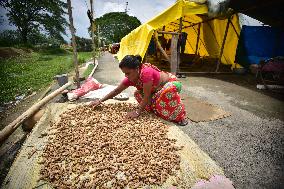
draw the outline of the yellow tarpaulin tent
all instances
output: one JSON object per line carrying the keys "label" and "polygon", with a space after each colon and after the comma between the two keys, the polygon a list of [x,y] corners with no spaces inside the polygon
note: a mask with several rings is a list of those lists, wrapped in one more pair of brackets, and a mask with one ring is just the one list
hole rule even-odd
{"label": "yellow tarpaulin tent", "polygon": [[[201,56],[208,56],[218,58],[220,55],[221,48],[225,34],[226,27],[228,22],[228,18],[224,18],[208,19],[207,13],[208,11],[206,4],[199,4],[184,0],[180,0],[160,14],[149,21],[143,24],[134,30],[122,39],[120,45],[120,49],[117,56],[120,61],[126,55],[134,55],[138,54],[144,57],[154,31],[161,31],[164,26],[164,31],[175,32],[179,32],[179,19],[182,18],[182,32],[187,32],[187,41],[185,49],[185,53],[192,54],[198,53]],[[234,63],[236,50],[238,42],[238,36],[240,32],[240,27],[237,13],[229,17],[231,22],[228,26],[228,31],[225,42],[223,54],[221,58],[221,63],[232,65],[232,67],[240,67]],[[197,45],[198,28],[200,24],[200,37]],[[171,38],[171,35],[165,35],[165,38]],[[198,46],[198,50],[196,51],[196,46]]]}

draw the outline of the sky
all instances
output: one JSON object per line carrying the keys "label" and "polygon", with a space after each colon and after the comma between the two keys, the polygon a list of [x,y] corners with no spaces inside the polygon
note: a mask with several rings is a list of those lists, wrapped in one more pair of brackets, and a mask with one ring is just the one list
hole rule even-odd
{"label": "sky", "polygon": [[[100,17],[106,13],[113,12],[124,12],[126,7],[126,2],[128,2],[128,15],[135,16],[143,23],[147,22],[150,19],[175,3],[176,0],[167,0],[163,1],[159,0],[93,0],[94,4],[95,17]],[[90,38],[87,28],[88,28],[90,24],[89,20],[87,16],[87,11],[90,7],[89,0],[72,0],[73,14],[74,25],[76,29],[76,35],[81,37]],[[0,7],[0,16],[3,16],[3,22],[1,25],[0,31],[8,29],[15,29],[15,27],[8,24],[8,21],[5,15],[7,11]],[[64,37],[68,42],[71,37],[70,36],[69,28],[66,28],[68,36]],[[68,17],[67,18],[68,21]]]}
{"label": "sky", "polygon": [[[106,13],[113,12],[121,12],[125,11],[126,6],[126,2],[128,2],[128,14],[132,16],[136,16],[142,23],[146,22],[156,15],[160,13],[172,5],[177,1],[175,0],[93,0],[94,4],[95,17],[100,17]],[[87,11],[90,7],[89,0],[72,0],[73,14],[74,25],[76,29],[76,35],[81,37],[90,38],[87,28],[89,27],[89,20],[87,16]],[[8,24],[7,18],[5,15],[7,11],[0,6],[0,16],[2,16],[3,23],[2,23],[0,28],[0,32],[7,29],[15,29],[15,27]],[[240,19],[242,24],[247,25],[260,25],[262,23],[249,17],[241,14]],[[66,28],[67,36],[63,36],[66,41],[70,41],[71,36],[68,28]],[[67,21],[69,17],[66,15]]]}

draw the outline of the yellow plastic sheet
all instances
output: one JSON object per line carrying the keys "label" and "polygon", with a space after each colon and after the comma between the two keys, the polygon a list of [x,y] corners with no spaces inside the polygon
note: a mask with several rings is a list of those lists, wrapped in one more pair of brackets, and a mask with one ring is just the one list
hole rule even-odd
{"label": "yellow plastic sheet", "polygon": [[[163,26],[165,26],[165,31],[177,32],[179,28],[179,19],[183,17],[183,27],[182,32],[187,32],[187,39],[185,53],[192,54],[198,53],[201,56],[208,56],[216,58],[219,57],[228,19],[216,19],[206,22],[201,22],[209,18],[205,15],[208,11],[207,6],[198,4],[184,0],[179,0],[173,5],[146,23],[138,27],[122,39],[120,45],[120,49],[117,56],[120,61],[123,57],[130,54],[133,55],[140,54],[143,58],[145,54],[154,31],[162,30]],[[238,15],[236,14],[231,17],[231,24],[229,26],[228,32],[225,43],[223,54],[220,61],[224,64],[232,65],[232,67],[240,67],[239,65],[234,63],[236,50],[238,42],[238,37],[240,30]],[[200,38],[198,42],[198,49],[196,52],[196,47],[198,32],[198,25],[190,26],[200,22]],[[171,35],[164,35],[167,39],[171,38]]]}

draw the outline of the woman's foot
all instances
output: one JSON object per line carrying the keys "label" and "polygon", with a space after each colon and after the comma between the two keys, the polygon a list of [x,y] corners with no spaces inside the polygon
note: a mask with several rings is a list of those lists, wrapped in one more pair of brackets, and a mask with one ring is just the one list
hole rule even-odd
{"label": "woman's foot", "polygon": [[184,119],[180,121],[177,123],[179,126],[186,126],[188,124],[188,120],[186,119]]}

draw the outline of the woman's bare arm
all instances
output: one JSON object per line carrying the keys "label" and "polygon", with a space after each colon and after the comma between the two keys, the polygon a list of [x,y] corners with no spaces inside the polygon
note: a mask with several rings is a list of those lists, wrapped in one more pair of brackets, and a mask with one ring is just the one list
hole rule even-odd
{"label": "woman's bare arm", "polygon": [[100,98],[100,102],[103,102],[114,97],[119,94],[124,90],[128,88],[128,86],[125,86],[125,85],[121,83],[120,85],[104,97],[101,99]]}
{"label": "woman's bare arm", "polygon": [[150,82],[143,84],[143,90],[144,96],[142,102],[140,104],[138,111],[139,114],[144,110],[147,104],[150,104],[151,100],[150,102],[151,94],[151,90],[153,83],[151,80]]}

